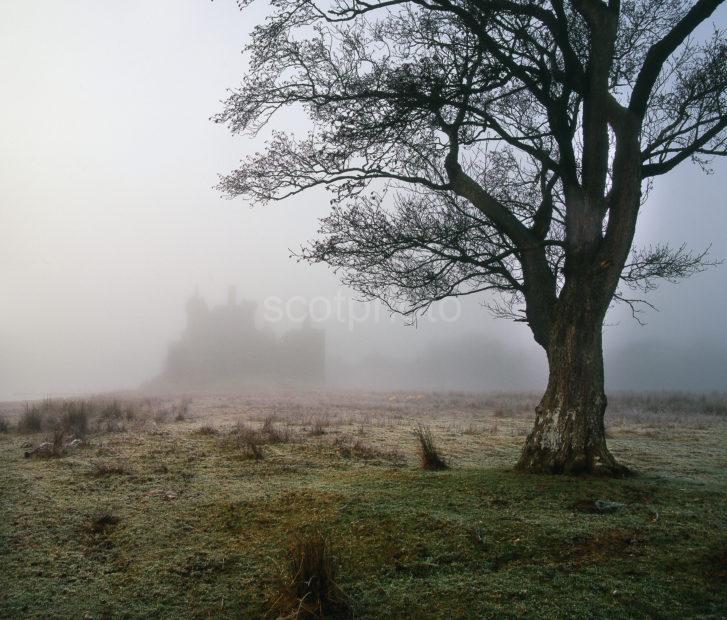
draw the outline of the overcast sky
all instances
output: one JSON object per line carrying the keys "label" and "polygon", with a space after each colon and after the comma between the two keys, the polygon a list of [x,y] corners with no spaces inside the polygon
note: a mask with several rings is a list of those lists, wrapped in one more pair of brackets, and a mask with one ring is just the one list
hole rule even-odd
{"label": "overcast sky", "polygon": [[[257,144],[210,122],[227,90],[240,82],[246,65],[240,52],[253,25],[265,17],[262,2],[241,13],[232,0],[126,0],[122,2],[0,0],[0,259],[0,398],[134,387],[160,371],[168,344],[184,327],[184,303],[196,288],[211,304],[224,301],[229,285],[236,285],[241,296],[257,299],[349,295],[325,267],[297,264],[288,253],[313,235],[328,204],[325,194],[316,191],[275,206],[252,209],[239,202],[223,200],[214,189],[218,173],[229,171]],[[649,324],[641,328],[620,311],[612,312],[606,334],[610,376],[620,378],[617,387],[724,389],[727,303],[727,267],[723,265],[677,286],[665,285],[650,298],[661,310],[644,315]],[[353,331],[344,323],[329,322],[329,352],[350,363],[375,355],[397,357],[420,356],[458,342],[503,344],[514,360],[527,355],[529,367],[542,367],[542,355],[525,327],[490,318],[475,299],[464,304],[461,318],[453,323],[422,321],[416,330],[399,320],[359,323]],[[711,243],[714,256],[727,257],[726,165],[717,162],[709,177],[687,163],[667,179],[659,180],[640,221],[638,242],[672,241],[702,248]],[[651,351],[653,359],[687,360],[691,373],[679,381],[650,363],[642,376],[622,352]],[[533,370],[501,387],[537,387],[542,375]],[[289,114],[277,126],[301,127],[304,119]],[[483,381],[483,390],[498,387]]]}

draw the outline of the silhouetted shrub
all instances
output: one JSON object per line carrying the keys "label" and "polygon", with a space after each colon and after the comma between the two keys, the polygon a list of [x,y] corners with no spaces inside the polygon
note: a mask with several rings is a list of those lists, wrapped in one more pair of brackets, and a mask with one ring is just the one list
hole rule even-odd
{"label": "silhouetted shrub", "polygon": [[0,417],[0,433],[8,433],[10,429],[9,423],[8,422],[6,418],[2,417]]}

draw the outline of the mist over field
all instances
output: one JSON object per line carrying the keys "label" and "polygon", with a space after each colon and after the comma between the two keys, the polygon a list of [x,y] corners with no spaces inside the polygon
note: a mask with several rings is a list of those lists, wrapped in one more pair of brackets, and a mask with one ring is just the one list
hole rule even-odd
{"label": "mist over field", "polygon": [[122,0],[0,0],[0,618],[276,618],[280,620],[454,618],[727,618],[727,0]]}
{"label": "mist over field", "polygon": [[[317,190],[264,209],[222,199],[214,188],[218,177],[263,143],[234,137],[208,119],[219,110],[227,88],[238,83],[247,63],[239,52],[252,25],[264,17],[265,5],[254,5],[242,14],[232,2],[131,1],[112,5],[87,1],[27,3],[17,0],[0,5],[0,74],[5,95],[0,102],[0,398],[11,399],[138,388],[164,371],[168,348],[185,329],[185,305],[196,289],[210,307],[225,303],[229,285],[236,285],[238,297],[258,302],[257,323],[271,304],[279,309],[292,300],[292,317],[281,311],[267,326],[278,335],[301,323],[308,310],[316,327],[325,330],[326,385],[394,389],[539,390],[545,385],[545,357],[525,326],[492,318],[477,298],[461,299],[457,308],[448,302],[411,326],[375,304],[361,305],[325,266],[299,263],[289,254],[315,235],[318,219],[328,211],[328,195]],[[611,310],[605,331],[606,381],[609,389],[722,390],[727,372],[727,271],[720,265],[677,285],[665,284],[647,298],[659,311],[645,309],[640,327],[624,307]],[[659,179],[639,222],[637,245],[660,241],[702,249],[711,244],[714,258],[727,257],[727,214],[723,184],[726,165],[718,161],[711,176],[686,163],[667,179]],[[285,129],[306,129],[303,114],[287,114]],[[343,313],[322,312],[342,295]]]}

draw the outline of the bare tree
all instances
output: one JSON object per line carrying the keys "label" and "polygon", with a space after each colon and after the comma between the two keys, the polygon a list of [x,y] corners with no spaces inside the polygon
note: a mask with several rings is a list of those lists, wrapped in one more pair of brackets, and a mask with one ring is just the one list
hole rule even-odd
{"label": "bare tree", "polygon": [[701,270],[709,263],[706,253],[664,246],[632,250],[636,219],[653,177],[667,173],[688,158],[705,167],[713,157],[727,154],[727,44],[724,34],[707,23],[723,0],[440,0],[275,0],[271,16],[255,29],[247,49],[251,65],[242,87],[231,92],[217,120],[236,132],[255,134],[283,110],[302,106],[311,120],[309,133],[300,137],[273,130],[266,147],[220,181],[224,193],[262,203],[282,199],[319,185],[332,192],[332,212],[322,220],[321,236],[301,251],[307,260],[327,262],[341,273],[345,283],[403,313],[418,313],[445,297],[490,291],[494,313],[526,322],[547,354],[550,378],[518,465],[528,471],[624,473],[605,445],[602,324],[613,301],[637,302],[625,289],[651,289],[660,278],[675,280]]}

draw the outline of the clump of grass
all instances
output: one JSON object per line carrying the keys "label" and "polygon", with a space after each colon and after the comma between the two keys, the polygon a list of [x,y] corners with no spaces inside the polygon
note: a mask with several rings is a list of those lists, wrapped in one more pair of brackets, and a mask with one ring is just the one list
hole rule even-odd
{"label": "clump of grass", "polygon": [[178,422],[185,421],[188,417],[191,403],[191,399],[185,398],[180,401],[174,406],[175,416],[174,420]]}
{"label": "clump of grass", "polygon": [[693,427],[703,424],[709,424],[714,417],[727,417],[727,393],[696,394],[664,391],[662,392],[641,392],[635,393],[625,392],[609,394],[608,412],[611,419],[620,419],[621,424],[627,421],[633,424],[658,424],[663,427],[665,423]]}
{"label": "clump of grass", "polygon": [[94,464],[94,469],[91,475],[94,477],[101,478],[117,475],[125,475],[129,473],[127,469],[121,465],[98,462]]}
{"label": "clump of grass", "polygon": [[195,434],[207,436],[213,436],[219,433],[218,429],[210,425],[205,425],[200,427],[194,431]]}
{"label": "clump of grass", "polygon": [[348,601],[336,581],[336,565],[326,538],[319,532],[298,538],[291,546],[280,595],[274,606],[282,617],[294,619],[313,619],[350,617]]}
{"label": "clump of grass", "polygon": [[105,403],[100,407],[100,411],[96,420],[96,426],[98,431],[103,432],[121,432],[125,431],[125,427],[124,420],[134,419],[135,415],[133,408],[127,407],[125,411],[117,399],[112,401]]}
{"label": "clump of grass", "polygon": [[505,418],[510,418],[514,417],[515,413],[514,409],[509,405],[503,404],[496,407],[493,412],[493,417],[502,419]]}
{"label": "clump of grass", "polygon": [[337,441],[339,454],[345,458],[349,458],[353,457],[365,460],[369,460],[383,455],[368,444],[357,439],[353,444],[349,444],[344,441],[338,442]]}
{"label": "clump of grass", "polygon": [[248,441],[244,447],[244,453],[249,459],[258,461],[264,459],[264,453],[262,449],[262,445],[254,441]]}
{"label": "clump of grass", "polygon": [[61,430],[66,433],[75,437],[82,437],[86,435],[88,431],[88,427],[90,408],[86,401],[69,401],[62,403],[61,410],[52,423],[56,428]]}
{"label": "clump of grass", "polygon": [[434,444],[430,429],[421,425],[419,425],[415,431],[419,444],[419,449],[420,463],[422,468],[428,470],[442,470],[448,468],[448,464],[440,454]]}
{"label": "clump of grass", "polygon": [[313,422],[309,434],[312,436],[323,436],[326,432],[325,428],[327,425],[326,421],[325,421],[320,418],[313,419]]}
{"label": "clump of grass", "polygon": [[119,517],[109,512],[99,512],[92,515],[88,518],[86,525],[86,529],[89,533],[96,534],[101,534],[112,528],[118,524],[120,520]]}
{"label": "clump of grass", "polygon": [[265,418],[261,431],[264,436],[265,442],[273,444],[278,443],[288,443],[290,440],[290,432],[286,429],[281,429],[276,425],[273,416],[269,416]]}
{"label": "clump of grass", "polygon": [[27,403],[18,423],[18,432],[28,434],[41,432],[43,424],[43,413],[40,406],[39,406],[34,403],[31,405]]}
{"label": "clump of grass", "polygon": [[51,445],[52,456],[60,457],[65,454],[65,443],[66,435],[64,429],[58,429],[54,431],[52,438]]}
{"label": "clump of grass", "polygon": [[264,458],[264,452],[262,448],[264,442],[264,438],[261,432],[240,423],[226,436],[223,443],[228,447],[236,451],[241,458],[259,461]]}
{"label": "clump of grass", "polygon": [[162,406],[154,412],[153,418],[156,423],[161,424],[165,423],[172,416],[172,412],[168,409]]}
{"label": "clump of grass", "polygon": [[39,402],[27,403],[19,421],[17,429],[19,433],[35,433],[43,431],[49,432],[61,429],[68,435],[79,438],[84,437],[90,432],[121,432],[125,430],[125,422],[136,418],[137,414],[136,410],[137,404],[133,402],[123,403],[117,400],[93,399],[48,399]]}
{"label": "clump of grass", "polygon": [[395,451],[386,451],[378,449],[357,438],[353,443],[339,436],[333,444],[337,449],[340,456],[344,458],[354,458],[366,461],[371,460],[378,460],[378,459],[390,461],[396,464],[402,464],[403,458],[399,452]]}

